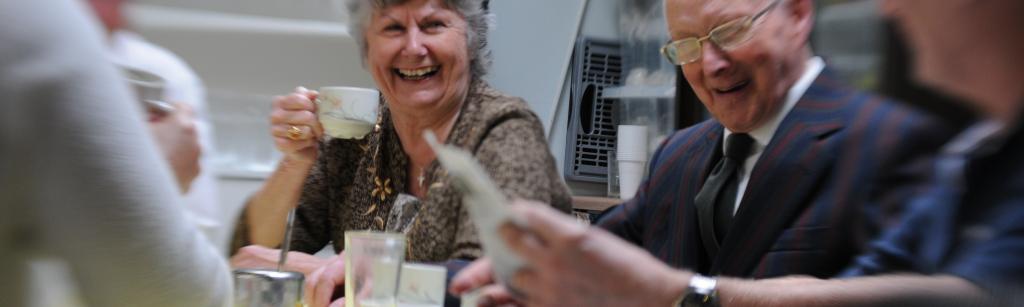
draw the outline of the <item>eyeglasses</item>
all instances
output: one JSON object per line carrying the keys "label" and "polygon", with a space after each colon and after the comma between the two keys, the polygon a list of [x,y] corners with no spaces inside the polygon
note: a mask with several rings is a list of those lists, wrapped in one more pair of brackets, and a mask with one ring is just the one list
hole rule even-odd
{"label": "eyeglasses", "polygon": [[677,65],[685,65],[696,61],[700,59],[702,55],[702,42],[709,40],[722,49],[727,50],[737,47],[751,38],[753,33],[752,29],[754,24],[771,10],[779,4],[780,0],[773,0],[768,6],[753,16],[748,16],[732,20],[711,30],[707,36],[696,38],[687,38],[670,42],[661,48],[660,51],[668,61]]}

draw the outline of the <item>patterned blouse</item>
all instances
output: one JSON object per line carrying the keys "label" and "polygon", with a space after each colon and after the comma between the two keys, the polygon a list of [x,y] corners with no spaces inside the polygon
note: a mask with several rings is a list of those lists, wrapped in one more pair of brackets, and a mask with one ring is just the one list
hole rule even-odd
{"label": "patterned blouse", "polygon": [[[408,190],[408,158],[403,151],[386,106],[382,102],[381,125],[362,140],[333,139],[321,145],[317,161],[305,183],[297,211],[291,247],[296,251],[314,253],[333,241],[336,253],[343,249],[344,232],[348,230],[369,230],[403,232],[407,239],[407,260],[436,262],[452,259],[473,259],[481,256],[482,251],[476,230],[462,202],[462,195],[450,185],[442,168],[435,160],[424,171],[422,186],[429,187],[423,201],[402,192]],[[542,202],[568,213],[571,208],[570,193],[556,170],[554,159],[548,148],[541,122],[522,99],[504,95],[481,81],[473,86],[446,142],[472,152],[500,189],[510,198],[523,198]],[[238,224],[232,250],[248,244],[248,229],[243,215]]]}

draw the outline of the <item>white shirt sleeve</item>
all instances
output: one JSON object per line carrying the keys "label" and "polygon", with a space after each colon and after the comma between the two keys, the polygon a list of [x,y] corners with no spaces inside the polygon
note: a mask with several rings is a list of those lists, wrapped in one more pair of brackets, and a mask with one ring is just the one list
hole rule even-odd
{"label": "white shirt sleeve", "polygon": [[[226,262],[184,217],[169,169],[159,155],[142,121],[140,106],[129,99],[129,94],[110,62],[104,61],[99,28],[86,17],[82,2],[74,0],[37,0],[29,1],[0,1],[0,98],[0,215],[6,216],[0,220],[0,272],[16,272],[30,260],[44,255],[66,260],[82,298],[91,306],[227,306],[231,297],[231,279]],[[0,300],[18,306],[28,299],[18,298],[22,275],[0,276]]]}
{"label": "white shirt sleeve", "polygon": [[215,148],[213,140],[213,129],[206,99],[205,87],[196,73],[180,58],[170,51],[147,41],[142,36],[127,30],[118,30],[110,35],[108,53],[113,62],[123,66],[131,67],[156,74],[165,80],[164,97],[171,102],[181,102],[190,104],[194,111],[197,132],[202,149],[200,157],[200,172],[191,185],[189,192],[184,195],[183,204],[188,216],[217,247],[223,253],[227,256],[227,246],[230,229],[233,224],[224,222],[231,220],[227,215],[226,210],[219,202],[214,162]]}

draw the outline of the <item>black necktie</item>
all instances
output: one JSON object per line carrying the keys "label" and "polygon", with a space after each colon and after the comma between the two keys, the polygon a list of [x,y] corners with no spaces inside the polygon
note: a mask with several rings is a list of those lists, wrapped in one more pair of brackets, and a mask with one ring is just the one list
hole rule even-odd
{"label": "black necktie", "polygon": [[694,200],[698,213],[698,223],[703,244],[712,260],[716,257],[719,247],[719,242],[723,239],[731,224],[739,180],[740,167],[750,153],[753,142],[752,138],[747,134],[733,133],[726,139],[725,153],[719,160]]}

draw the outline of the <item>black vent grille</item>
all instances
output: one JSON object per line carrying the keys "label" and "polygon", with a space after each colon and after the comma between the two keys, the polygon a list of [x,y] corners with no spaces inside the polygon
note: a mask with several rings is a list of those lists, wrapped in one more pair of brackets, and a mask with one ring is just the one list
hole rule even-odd
{"label": "black vent grille", "polygon": [[613,117],[614,112],[614,100],[602,98],[605,87],[620,86],[622,77],[622,58],[619,42],[582,38],[577,41],[572,62],[572,73],[570,99],[570,117],[567,138],[565,175],[568,180],[592,182],[607,182],[608,162],[614,153],[616,141],[616,128]]}

